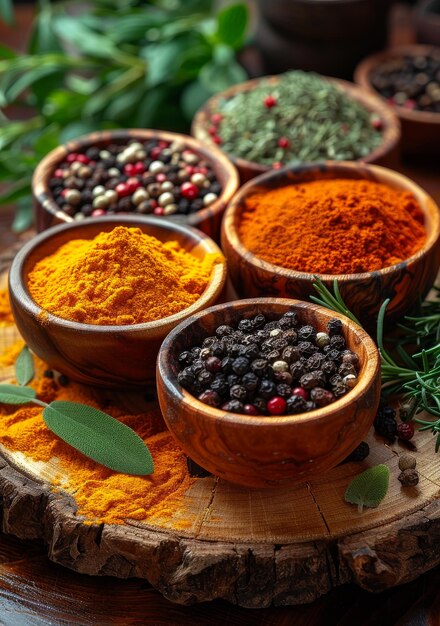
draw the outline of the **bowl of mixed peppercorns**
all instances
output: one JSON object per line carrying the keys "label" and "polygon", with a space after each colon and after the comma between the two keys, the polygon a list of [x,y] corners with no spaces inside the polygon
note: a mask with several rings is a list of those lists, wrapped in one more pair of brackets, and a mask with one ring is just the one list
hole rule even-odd
{"label": "bowl of mixed peppercorns", "polygon": [[343,460],[359,445],[373,423],[380,397],[379,355],[373,341],[362,329],[347,318],[320,306],[296,300],[262,298],[238,301],[215,306],[180,324],[165,339],[158,356],[157,381],[160,406],[168,427],[187,455],[204,469],[231,482],[252,487],[267,487],[304,481],[333,467]]}
{"label": "bowl of mixed peppercorns", "polygon": [[389,104],[400,119],[402,131],[402,151],[409,154],[423,154],[437,156],[440,152],[440,48],[426,45],[406,45],[377,53],[366,58],[356,67],[355,80],[359,85],[380,96]]}
{"label": "bowl of mixed peppercorns", "polygon": [[41,161],[35,172],[32,184],[37,226],[39,231],[61,222],[72,222],[118,214],[148,215],[172,219],[198,228],[214,238],[218,236],[223,210],[239,186],[238,174],[234,166],[219,150],[206,147],[196,140],[185,135],[156,130],[131,129],[91,133],[54,149]]}

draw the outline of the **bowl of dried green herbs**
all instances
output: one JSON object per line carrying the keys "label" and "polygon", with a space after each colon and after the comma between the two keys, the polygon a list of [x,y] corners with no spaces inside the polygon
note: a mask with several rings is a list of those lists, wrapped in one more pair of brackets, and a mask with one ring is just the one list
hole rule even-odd
{"label": "bowl of dried green herbs", "polygon": [[352,83],[307,72],[293,71],[277,76],[269,76],[248,81],[230,88],[211,98],[197,113],[193,120],[192,134],[207,145],[220,147],[237,166],[243,182],[257,175],[273,169],[309,162],[321,162],[326,160],[347,161],[358,161],[393,166],[398,155],[400,139],[400,124],[394,112],[377,97]]}

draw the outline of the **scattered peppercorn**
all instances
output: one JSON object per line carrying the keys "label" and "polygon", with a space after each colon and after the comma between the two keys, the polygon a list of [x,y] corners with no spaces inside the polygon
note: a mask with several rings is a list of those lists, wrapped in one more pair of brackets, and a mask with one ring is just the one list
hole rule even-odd
{"label": "scattered peppercorn", "polygon": [[398,479],[401,482],[402,486],[414,486],[418,484],[419,480],[419,473],[414,469],[405,469],[399,474]]}
{"label": "scattered peppercorn", "polygon": [[397,434],[398,438],[404,441],[408,441],[411,440],[414,435],[415,430],[414,427],[413,423],[409,422],[408,423],[402,422],[397,425]]}
{"label": "scattered peppercorn", "polygon": [[127,144],[111,144],[104,148],[91,147],[82,152],[71,152],[56,167],[48,183],[54,200],[60,209],[76,220],[125,212],[166,216],[192,213],[209,206],[218,199],[222,189],[211,164],[183,143],[177,141],[153,140],[142,141],[134,139]]}
{"label": "scattered peppercorn", "polygon": [[[340,320],[330,324],[331,334],[319,332],[311,325],[301,325],[296,312],[290,310],[279,319],[268,321],[260,312],[252,318],[241,319],[236,327],[225,325],[218,326],[213,335],[204,338],[201,347],[194,347],[179,354],[177,360],[181,369],[178,374],[178,382],[201,401],[226,411],[251,415],[290,415],[303,413],[328,405],[341,395],[347,393],[356,382],[359,363],[358,356],[346,349],[343,353],[353,355],[352,362],[339,365],[344,368],[345,378],[335,372],[342,352],[327,345],[330,340],[340,338],[339,344],[345,346]],[[327,338],[322,348],[322,334]]]}
{"label": "scattered peppercorn", "polygon": [[399,457],[399,460],[398,465],[400,470],[402,471],[410,469],[415,469],[416,465],[416,458],[411,455],[408,454],[404,454]]}
{"label": "scattered peppercorn", "polygon": [[392,407],[388,407],[380,407],[377,413],[373,424],[375,430],[378,434],[386,439],[391,442],[394,442],[397,434],[397,423],[395,418],[396,412]]}
{"label": "scattered peppercorn", "polygon": [[344,459],[343,463],[350,462],[359,462],[363,460],[368,457],[370,450],[368,443],[363,441]]}

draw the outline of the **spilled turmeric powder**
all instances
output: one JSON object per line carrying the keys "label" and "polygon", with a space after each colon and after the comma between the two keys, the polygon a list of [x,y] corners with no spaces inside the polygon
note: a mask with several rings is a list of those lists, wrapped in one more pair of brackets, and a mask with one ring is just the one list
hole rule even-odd
{"label": "spilled turmeric powder", "polygon": [[8,326],[13,324],[14,320],[10,306],[8,290],[0,290],[0,327]]}
{"label": "spilled turmeric powder", "polygon": [[0,404],[0,443],[9,450],[22,453],[34,461],[52,462],[51,466],[56,468],[55,489],[63,490],[72,495],[78,507],[77,515],[84,517],[86,522],[121,524],[130,519],[145,523],[151,518],[170,518],[179,506],[185,493],[194,481],[188,474],[185,456],[165,427],[158,405],[155,401],[148,402],[144,411],[135,413],[127,412],[127,399],[123,393],[118,396],[118,402],[89,387],[72,382],[65,386],[60,386],[56,379],[44,374],[46,367],[44,363],[35,358],[37,375],[31,384],[36,390],[39,398],[48,404],[56,399],[83,403],[101,409],[130,427],[146,442],[154,460],[155,470],[151,476],[135,476],[120,474],[97,464],[66,444],[47,428],[42,418],[42,409],[31,405],[17,406]]}

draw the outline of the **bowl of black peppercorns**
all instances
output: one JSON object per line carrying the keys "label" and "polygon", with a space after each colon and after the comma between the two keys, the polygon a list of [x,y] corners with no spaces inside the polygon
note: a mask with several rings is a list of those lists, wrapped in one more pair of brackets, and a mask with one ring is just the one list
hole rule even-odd
{"label": "bowl of black peppercorns", "polygon": [[266,298],[258,298],[220,304],[193,316],[178,326],[167,336],[158,355],[157,382],[160,406],[168,428],[189,457],[204,469],[231,482],[251,487],[268,487],[301,482],[328,470],[342,461],[359,445],[371,426],[379,403],[380,387],[379,355],[375,344],[363,329],[344,316],[317,305],[297,300]]}
{"label": "bowl of black peppercorns", "polygon": [[32,185],[38,232],[58,223],[81,221],[90,217],[96,218],[118,214],[150,215],[169,219],[196,227],[214,238],[218,238],[221,219],[225,208],[239,186],[238,174],[232,163],[216,148],[207,148],[198,141],[186,135],[150,129],[131,129],[91,133],[56,148],[43,159],[35,170]]}
{"label": "bowl of black peppercorns", "polygon": [[354,74],[355,80],[359,85],[381,96],[393,109],[400,119],[402,132],[402,151],[407,154],[438,156],[440,152],[440,47],[426,45],[408,45],[389,49],[367,57],[357,67]]}

